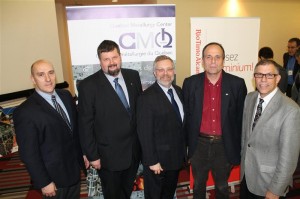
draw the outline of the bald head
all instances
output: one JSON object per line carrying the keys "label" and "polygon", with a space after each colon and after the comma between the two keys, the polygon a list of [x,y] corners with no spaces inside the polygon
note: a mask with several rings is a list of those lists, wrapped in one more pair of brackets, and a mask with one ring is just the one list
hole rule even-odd
{"label": "bald head", "polygon": [[31,66],[31,79],[37,90],[47,93],[52,94],[55,88],[56,82],[56,77],[53,65],[50,61],[45,60],[41,59],[34,62]]}

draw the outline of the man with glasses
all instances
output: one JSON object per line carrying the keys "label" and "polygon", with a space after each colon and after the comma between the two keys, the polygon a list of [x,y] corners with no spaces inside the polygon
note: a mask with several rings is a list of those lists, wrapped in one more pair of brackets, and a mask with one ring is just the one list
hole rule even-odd
{"label": "man with glasses", "polygon": [[300,39],[298,38],[291,38],[288,42],[288,47],[287,45],[288,51],[283,56],[283,65],[286,70],[288,74],[288,83],[286,95],[289,97],[291,97],[291,91],[293,83],[294,83],[295,77],[300,67],[296,60],[295,55],[296,51],[299,49],[300,45]]}
{"label": "man with glasses", "polygon": [[195,75],[185,79],[183,85],[183,89],[186,118],[186,126],[188,138],[188,156],[190,160],[194,179],[193,195],[195,199],[206,199],[206,182],[208,178],[209,169],[211,170],[215,185],[217,199],[229,199],[228,183],[228,179],[233,165],[240,165],[241,135],[242,117],[244,101],[247,91],[245,81],[241,78],[227,73],[223,71],[225,54],[224,49],[221,44],[213,42],[206,45],[203,49],[202,53],[203,65],[205,72]]}
{"label": "man with glasses", "polygon": [[173,199],[177,184],[179,172],[183,165],[186,156],[185,143],[185,137],[183,127],[184,115],[182,101],[182,94],[181,89],[173,83],[175,72],[173,60],[169,57],[165,55],[159,55],[154,62],[154,75],[156,79],[155,83],[145,90],[143,94],[139,97],[137,105],[137,126],[138,134],[142,149],[142,161],[144,168],[145,198],[148,199]]}
{"label": "man with glasses", "polygon": [[254,77],[257,90],[248,94],[245,100],[243,118],[242,136],[241,183],[241,199],[265,198],[270,199],[277,199],[285,195],[288,191],[289,185],[292,185],[293,180],[292,176],[296,168],[299,154],[300,144],[300,109],[298,105],[279,91],[277,84],[280,79],[279,70],[274,61],[270,60],[261,60],[256,65],[254,71]]}

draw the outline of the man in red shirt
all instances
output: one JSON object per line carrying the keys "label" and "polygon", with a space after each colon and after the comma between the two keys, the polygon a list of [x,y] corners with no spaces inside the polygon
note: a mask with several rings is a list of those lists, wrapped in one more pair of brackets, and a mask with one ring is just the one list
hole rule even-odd
{"label": "man in red shirt", "polygon": [[183,91],[186,114],[186,126],[188,137],[188,142],[189,152],[188,157],[191,163],[194,180],[194,198],[201,199],[206,199],[206,183],[208,176],[208,172],[211,170],[214,179],[217,199],[224,199],[229,198],[228,184],[228,180],[232,166],[240,164],[241,138],[241,133],[242,119],[244,100],[247,93],[247,88],[243,79],[227,73],[223,71],[225,54],[224,49],[221,44],[213,42],[205,46],[202,53],[203,65],[205,72],[197,74],[185,79],[183,85]]}

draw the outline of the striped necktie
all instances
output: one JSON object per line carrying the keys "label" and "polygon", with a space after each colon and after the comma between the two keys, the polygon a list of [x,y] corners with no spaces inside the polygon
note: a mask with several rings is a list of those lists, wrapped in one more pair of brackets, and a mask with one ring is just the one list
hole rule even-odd
{"label": "striped necktie", "polygon": [[67,124],[70,129],[72,129],[71,126],[71,125],[65,112],[59,104],[56,99],[55,95],[52,95],[51,98],[54,106],[56,110],[61,116],[63,119]]}
{"label": "striped necktie", "polygon": [[259,100],[259,104],[257,105],[257,109],[254,119],[252,126],[252,130],[253,130],[258,120],[262,113],[262,104],[264,101],[264,100],[260,98]]}

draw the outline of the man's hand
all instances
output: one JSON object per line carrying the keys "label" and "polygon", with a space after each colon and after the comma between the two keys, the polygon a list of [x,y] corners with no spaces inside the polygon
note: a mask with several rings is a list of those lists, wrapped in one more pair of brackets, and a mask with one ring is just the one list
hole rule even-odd
{"label": "man's hand", "polygon": [[279,199],[280,196],[276,195],[269,191],[267,191],[266,196],[265,198],[268,199]]}
{"label": "man's hand", "polygon": [[93,161],[90,162],[90,163],[92,167],[98,170],[102,169],[101,168],[101,166],[100,159],[97,160]]}
{"label": "man's hand", "polygon": [[51,197],[56,196],[56,190],[57,190],[55,185],[54,182],[51,182],[51,183],[41,189],[43,195],[45,195],[47,197]]}
{"label": "man's hand", "polygon": [[85,167],[87,170],[89,168],[90,164],[86,156],[84,154],[83,156]]}
{"label": "man's hand", "polygon": [[161,163],[157,163],[157,164],[150,166],[149,165],[150,170],[154,171],[155,174],[160,174],[163,170],[160,164]]}

